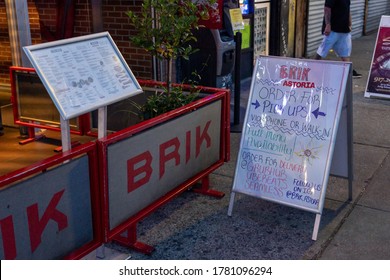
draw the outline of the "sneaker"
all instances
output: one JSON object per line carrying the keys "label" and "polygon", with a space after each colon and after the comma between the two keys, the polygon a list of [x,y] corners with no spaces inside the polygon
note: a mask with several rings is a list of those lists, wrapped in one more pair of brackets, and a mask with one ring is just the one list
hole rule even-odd
{"label": "sneaker", "polygon": [[360,78],[363,76],[357,72],[355,71],[357,70],[353,70],[353,76],[352,74],[353,78]]}

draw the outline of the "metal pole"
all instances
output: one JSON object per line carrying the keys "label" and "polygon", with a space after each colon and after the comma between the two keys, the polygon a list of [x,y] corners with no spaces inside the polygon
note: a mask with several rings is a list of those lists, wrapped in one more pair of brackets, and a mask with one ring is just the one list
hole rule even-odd
{"label": "metal pole", "polygon": [[349,201],[353,201],[353,182],[354,178],[353,167],[353,99],[352,95],[353,91],[352,82],[352,76],[353,66],[354,65],[350,64],[349,72],[345,95],[346,93],[347,109],[347,130],[348,152],[348,182],[349,198],[348,196]]}
{"label": "metal pole", "polygon": [[236,47],[235,48],[235,65],[234,70],[235,74],[234,77],[235,81],[234,94],[234,125],[239,125],[240,123],[240,106],[241,84],[241,52],[242,34],[241,32],[237,32],[235,36]]}

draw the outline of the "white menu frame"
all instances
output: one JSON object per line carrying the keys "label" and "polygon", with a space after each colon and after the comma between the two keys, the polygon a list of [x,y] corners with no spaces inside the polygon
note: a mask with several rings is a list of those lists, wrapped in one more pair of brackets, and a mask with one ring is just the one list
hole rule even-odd
{"label": "white menu frame", "polygon": [[142,89],[113,40],[108,31],[94,34],[67,39],[24,47],[24,50],[51,97],[63,120],[67,120],[106,106],[137,94],[142,93]]}

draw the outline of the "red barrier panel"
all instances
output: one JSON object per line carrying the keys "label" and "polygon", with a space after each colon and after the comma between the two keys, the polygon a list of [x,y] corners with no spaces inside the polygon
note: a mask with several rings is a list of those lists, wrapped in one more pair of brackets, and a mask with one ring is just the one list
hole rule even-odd
{"label": "red barrier panel", "polygon": [[[208,88],[203,88],[210,94],[205,97],[186,106],[112,134],[103,139],[98,140],[100,171],[104,205],[103,222],[106,242],[114,240],[145,253],[151,253],[152,247],[137,241],[136,232],[136,223],[173,198],[202,180],[202,188],[193,190],[220,198],[225,194],[209,189],[208,181],[208,175],[230,158],[229,142],[230,132],[230,98],[228,90],[220,90]],[[150,86],[156,84],[140,81],[141,86]]]}
{"label": "red barrier panel", "polygon": [[78,259],[99,247],[102,243],[101,219],[97,176],[97,156],[95,143],[87,143],[67,152],[49,158],[25,168],[10,173],[0,177],[0,259]]}

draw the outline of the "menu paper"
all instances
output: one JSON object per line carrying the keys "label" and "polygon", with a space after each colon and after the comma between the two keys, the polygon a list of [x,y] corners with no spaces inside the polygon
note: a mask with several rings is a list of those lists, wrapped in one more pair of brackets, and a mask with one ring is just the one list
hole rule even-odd
{"label": "menu paper", "polygon": [[322,211],[324,198],[337,131],[350,65],[342,62],[331,62],[271,57],[259,57],[256,61],[243,129],[233,185],[233,191],[242,193],[317,213]]}
{"label": "menu paper", "polygon": [[61,115],[64,119],[68,119],[78,116],[82,114],[142,92],[142,90],[108,33],[104,32],[98,34],[67,39],[33,46],[25,47],[26,52],[33,65],[56,105]]}

